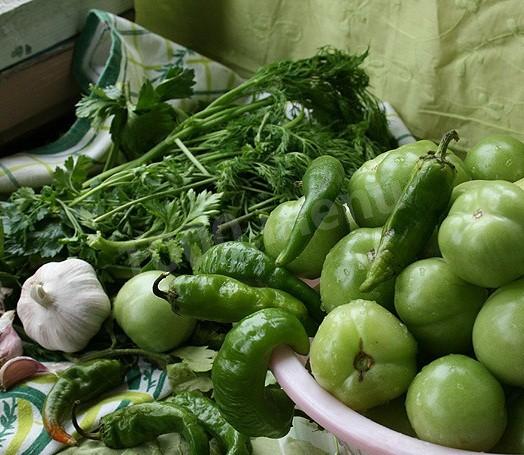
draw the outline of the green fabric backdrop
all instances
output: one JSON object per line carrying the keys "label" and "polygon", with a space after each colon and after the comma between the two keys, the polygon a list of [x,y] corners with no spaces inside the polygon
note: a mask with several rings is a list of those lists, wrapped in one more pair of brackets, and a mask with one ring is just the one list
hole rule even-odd
{"label": "green fabric backdrop", "polygon": [[378,96],[391,103],[417,137],[438,139],[445,130],[457,127],[463,139],[458,146],[466,148],[488,133],[509,133],[524,141],[524,4],[521,0],[157,0],[136,0],[137,21],[148,28],[226,64],[245,75],[262,64],[282,58],[309,56],[320,46],[328,44],[360,53],[369,46],[370,54],[367,63],[373,90]]}

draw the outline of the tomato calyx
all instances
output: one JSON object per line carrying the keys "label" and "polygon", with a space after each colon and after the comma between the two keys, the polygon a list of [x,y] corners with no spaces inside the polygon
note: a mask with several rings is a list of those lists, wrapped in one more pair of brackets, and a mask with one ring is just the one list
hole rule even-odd
{"label": "tomato calyx", "polygon": [[374,366],[375,362],[374,358],[370,355],[364,351],[362,338],[360,338],[359,343],[359,352],[354,356],[353,366],[358,372],[359,383],[363,381],[366,373]]}

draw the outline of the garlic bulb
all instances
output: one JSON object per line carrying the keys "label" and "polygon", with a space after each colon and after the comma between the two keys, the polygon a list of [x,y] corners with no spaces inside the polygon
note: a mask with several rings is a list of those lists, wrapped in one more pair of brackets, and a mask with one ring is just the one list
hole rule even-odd
{"label": "garlic bulb", "polygon": [[110,302],[101,285],[92,266],[83,260],[72,258],[59,262],[53,262],[45,264],[39,268],[33,276],[27,279],[22,288],[20,298],[17,307],[17,312],[27,334],[40,345],[49,350],[58,350],[70,353],[78,351],[84,348],[92,337],[98,332],[104,320],[109,316],[111,309]]}
{"label": "garlic bulb", "polygon": [[21,356],[23,352],[22,341],[12,326],[15,316],[15,311],[6,311],[0,318],[0,366],[14,357]]}

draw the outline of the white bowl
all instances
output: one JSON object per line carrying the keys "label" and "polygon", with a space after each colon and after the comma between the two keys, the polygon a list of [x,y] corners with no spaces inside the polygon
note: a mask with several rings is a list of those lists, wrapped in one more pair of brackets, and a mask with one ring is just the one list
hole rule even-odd
{"label": "white bowl", "polygon": [[271,368],[274,375],[281,387],[303,412],[325,429],[333,434],[348,448],[350,453],[357,455],[471,455],[480,453],[449,448],[427,442],[402,434],[376,423],[354,411],[338,400],[319,385],[304,366],[306,358],[297,355],[287,346],[280,346],[273,353],[271,360]]}

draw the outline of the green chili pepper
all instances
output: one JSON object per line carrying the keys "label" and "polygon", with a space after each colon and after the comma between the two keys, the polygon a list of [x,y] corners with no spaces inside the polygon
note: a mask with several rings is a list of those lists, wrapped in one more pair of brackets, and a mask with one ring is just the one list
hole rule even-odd
{"label": "green chili pepper", "polygon": [[287,292],[303,302],[312,318],[317,322],[321,322],[324,316],[320,304],[320,298],[318,293],[283,267],[277,267],[269,256],[247,243],[234,241],[230,241],[213,246],[203,254],[194,269],[194,273],[201,274],[217,274],[224,275],[259,286],[266,286]]}
{"label": "green chili pepper", "polygon": [[75,401],[86,402],[120,385],[123,381],[128,368],[117,360],[101,359],[93,361],[74,365],[63,372],[45,399],[43,411],[43,421],[44,427],[52,439],[68,445],[76,445],[76,440],[66,432],[62,424],[64,416],[68,416]]}
{"label": "green chili pepper", "polygon": [[305,172],[303,179],[303,187],[305,199],[296,219],[286,248],[280,253],[276,260],[276,266],[284,266],[300,255],[313,236],[323,219],[328,213],[332,205],[340,193],[344,182],[344,169],[339,160],[329,155],[325,155],[314,159]]}
{"label": "green chili pepper", "polygon": [[118,449],[130,448],[155,439],[160,435],[177,432],[189,443],[189,455],[209,455],[209,441],[205,432],[194,415],[182,407],[173,403],[155,402],[136,404],[115,411],[101,418],[99,429],[95,432],[89,433],[82,429],[77,422],[75,410],[77,401],[73,410],[73,424],[78,433],[82,436],[89,439],[100,440],[109,448]]}
{"label": "green chili pepper", "polygon": [[179,393],[165,402],[176,404],[186,409],[194,414],[204,429],[215,438],[226,455],[249,455],[251,451],[250,439],[233,428],[224,418],[215,402],[208,398],[198,391],[188,391]]}
{"label": "green chili pepper", "polygon": [[291,426],[294,404],[280,388],[265,387],[265,379],[272,351],[279,345],[287,344],[300,354],[307,354],[309,347],[309,339],[300,321],[288,312],[278,308],[270,308],[261,310],[245,318],[229,332],[213,364],[212,371],[212,379],[214,387],[214,397],[224,418],[241,433],[251,437],[262,437],[279,438],[287,434]]}
{"label": "green chili pepper", "polygon": [[430,152],[419,159],[406,186],[382,230],[382,236],[374,259],[364,281],[360,287],[361,291],[368,292],[379,284],[396,275],[414,260],[427,243],[440,219],[447,209],[453,188],[453,184],[455,176],[455,166],[446,159],[446,150],[451,140],[459,140],[457,132],[453,130],[445,134],[439,145],[437,152]]}
{"label": "green chili pepper", "polygon": [[179,275],[171,283],[167,291],[160,290],[158,285],[167,275],[163,274],[154,282],[153,291],[157,296],[165,299],[171,304],[172,310],[176,313],[200,319],[226,323],[236,322],[249,315],[263,308],[276,307],[284,309],[304,322],[308,319],[307,308],[298,300],[285,292],[269,288],[253,288],[233,278],[220,275]]}

